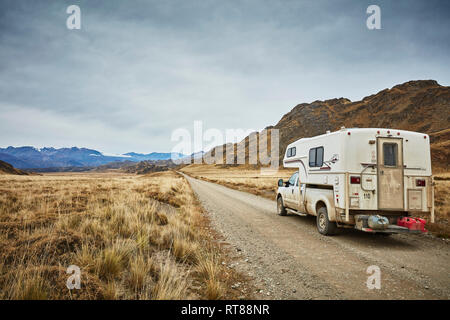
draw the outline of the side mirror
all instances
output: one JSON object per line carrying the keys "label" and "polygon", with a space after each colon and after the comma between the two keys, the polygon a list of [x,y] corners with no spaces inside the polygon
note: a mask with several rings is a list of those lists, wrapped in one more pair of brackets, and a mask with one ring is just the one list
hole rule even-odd
{"label": "side mirror", "polygon": [[284,186],[282,185],[284,184],[283,179],[279,179],[278,182],[278,186],[280,187]]}

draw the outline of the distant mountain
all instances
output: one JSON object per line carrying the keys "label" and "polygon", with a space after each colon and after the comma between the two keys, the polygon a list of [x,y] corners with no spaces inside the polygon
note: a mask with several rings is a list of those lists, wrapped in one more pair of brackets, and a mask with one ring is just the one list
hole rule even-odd
{"label": "distant mountain", "polygon": [[195,152],[188,156],[185,156],[181,158],[179,158],[180,162],[178,163],[184,163],[184,164],[200,160],[204,157],[206,153],[203,151],[198,151],[200,152]]}
{"label": "distant mountain", "polygon": [[[18,147],[10,147],[4,148],[0,148],[0,160],[8,162],[17,168],[25,169],[62,168],[73,168],[78,171],[76,168],[81,167],[94,167],[113,162],[121,162],[126,161],[137,162],[145,160],[167,160],[171,158],[172,153],[158,153],[154,152],[148,154],[130,153],[123,155],[108,155],[92,149],[74,147],[70,148],[61,148],[57,149],[49,147],[38,149],[30,146]],[[173,154],[174,157],[184,157],[180,154]]]}
{"label": "distant mountain", "polygon": [[124,160],[126,161],[116,161],[97,166],[79,166],[59,167],[37,168],[33,169],[33,172],[43,173],[44,172],[122,172],[129,173],[144,174],[152,172],[163,171],[176,167],[177,165],[170,160],[147,160],[138,162],[134,161]]}
{"label": "distant mountain", "polygon": [[29,164],[29,163],[20,159],[15,156],[5,153],[0,152],[0,160],[4,161],[13,165],[16,167],[23,168],[27,168]]}
{"label": "distant mountain", "polygon": [[156,160],[152,161],[150,160],[146,160],[148,161],[143,161],[130,165],[123,166],[119,169],[124,172],[128,173],[145,174],[154,172],[165,171],[172,168],[176,167],[176,165],[170,160]]}
{"label": "distant mountain", "polygon": [[0,161],[0,174],[5,174],[24,175],[29,175],[30,173],[15,168],[10,164],[6,162],[2,161]]}
{"label": "distant mountain", "polygon": [[163,153],[153,152],[148,154],[144,154],[140,153],[131,152],[129,153],[125,153],[124,155],[140,161],[149,160],[160,160],[177,159],[185,157],[185,155],[180,153]]}
{"label": "distant mountain", "polygon": [[204,151],[200,151],[198,152],[192,153],[190,157],[193,159],[202,158],[205,154],[205,152]]}

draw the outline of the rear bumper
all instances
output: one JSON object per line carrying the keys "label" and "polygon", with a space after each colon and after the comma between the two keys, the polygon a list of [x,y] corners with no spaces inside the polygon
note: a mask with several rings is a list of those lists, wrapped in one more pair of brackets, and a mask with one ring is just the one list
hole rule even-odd
{"label": "rear bumper", "polygon": [[388,228],[384,229],[380,229],[362,228],[358,229],[356,225],[355,224],[355,229],[357,229],[366,232],[373,233],[380,233],[395,234],[399,233],[412,234],[417,234],[426,233],[428,232],[423,232],[420,230],[412,230],[405,227],[403,227],[395,225],[389,225]]}
{"label": "rear bumper", "polygon": [[419,218],[405,217],[391,217],[388,219],[384,216],[356,215],[355,218],[355,224],[354,228],[365,232],[374,233],[402,233],[415,234],[426,233],[425,224],[426,224],[425,220]]}

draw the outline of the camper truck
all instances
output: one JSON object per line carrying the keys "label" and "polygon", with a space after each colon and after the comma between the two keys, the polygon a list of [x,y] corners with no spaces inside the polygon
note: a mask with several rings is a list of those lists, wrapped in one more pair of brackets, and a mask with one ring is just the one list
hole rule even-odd
{"label": "camper truck", "polygon": [[426,232],[424,219],[414,218],[414,215],[428,213],[434,223],[434,185],[431,168],[430,143],[428,134],[392,129],[370,128],[348,128],[342,127],[339,131],[326,133],[318,136],[300,139],[287,146],[283,162],[284,167],[299,169],[287,181],[279,180],[277,194],[277,211],[280,216],[289,213],[316,216],[318,230],[321,234],[328,235],[334,234],[339,227],[354,228],[367,232],[384,234],[401,233],[415,233]]}

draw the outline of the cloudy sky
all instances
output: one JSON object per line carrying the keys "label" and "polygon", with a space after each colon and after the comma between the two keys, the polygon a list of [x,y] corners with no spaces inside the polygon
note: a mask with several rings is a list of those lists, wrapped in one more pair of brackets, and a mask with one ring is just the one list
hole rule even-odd
{"label": "cloudy sky", "polygon": [[[259,129],[275,124],[287,112],[298,103],[341,97],[357,100],[386,88],[412,79],[435,79],[442,85],[450,85],[450,1],[370,1],[232,0],[86,1],[64,0],[45,1],[1,0],[0,5],[0,147],[25,145],[62,147],[83,146],[110,153],[170,151],[175,143],[171,141],[171,133],[179,127],[193,131],[194,120],[202,120],[204,129],[250,128]],[[366,26],[366,9],[372,3],[381,7],[381,30],[368,30]],[[73,3],[81,7],[81,30],[71,30],[66,27],[67,7]]]}

